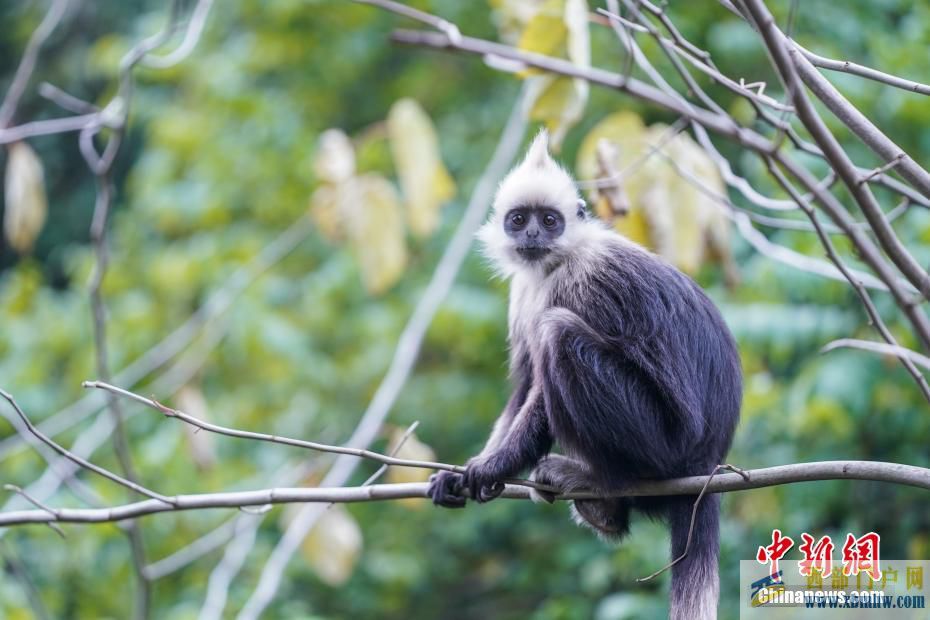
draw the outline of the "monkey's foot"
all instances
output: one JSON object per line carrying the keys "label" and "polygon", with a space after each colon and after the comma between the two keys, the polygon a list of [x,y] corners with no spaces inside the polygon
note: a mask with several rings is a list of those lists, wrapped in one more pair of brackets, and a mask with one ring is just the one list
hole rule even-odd
{"label": "monkey's foot", "polygon": [[463,491],[462,475],[454,472],[446,471],[441,471],[432,475],[429,480],[428,494],[435,505],[450,508],[463,508],[466,503],[466,498]]}
{"label": "monkey's foot", "polygon": [[[555,499],[562,491],[560,488],[558,492],[553,492],[542,489],[530,487],[529,490],[530,499],[535,503],[554,503]],[[538,483],[552,488],[556,488],[552,481],[540,476],[538,468],[533,470],[528,478],[529,481]]]}
{"label": "monkey's foot", "polygon": [[539,461],[529,477],[530,480],[556,489],[556,492],[530,488],[530,496],[533,501],[538,503],[544,501],[548,503],[554,502],[556,496],[565,492],[582,489],[589,490],[593,488],[594,484],[585,466],[579,462],[554,453]]}

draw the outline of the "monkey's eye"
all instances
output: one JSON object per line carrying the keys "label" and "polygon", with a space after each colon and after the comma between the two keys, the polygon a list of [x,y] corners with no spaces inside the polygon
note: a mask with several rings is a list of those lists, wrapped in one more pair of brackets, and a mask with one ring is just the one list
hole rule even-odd
{"label": "monkey's eye", "polygon": [[555,217],[550,214],[544,215],[543,221],[544,227],[551,228],[555,226],[557,222]]}
{"label": "monkey's eye", "polygon": [[520,213],[516,213],[511,216],[511,221],[514,226],[524,226],[526,219],[524,215]]}

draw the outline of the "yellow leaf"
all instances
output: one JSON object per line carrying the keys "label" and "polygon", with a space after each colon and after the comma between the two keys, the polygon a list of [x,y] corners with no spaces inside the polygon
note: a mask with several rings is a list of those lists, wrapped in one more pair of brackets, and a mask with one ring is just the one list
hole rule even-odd
{"label": "yellow leaf", "polygon": [[650,227],[643,213],[642,209],[632,209],[628,216],[617,218],[614,222],[614,226],[615,230],[630,240],[646,247],[651,247],[652,243]]}
{"label": "yellow leaf", "polygon": [[36,238],[43,228],[47,214],[47,201],[44,183],[44,175],[42,163],[29,145],[24,142],[16,142],[9,146],[5,180],[4,233],[10,245],[21,254],[31,251]]}
{"label": "yellow leaf", "polygon": [[[729,237],[730,223],[722,206],[707,193],[726,196],[726,187],[716,166],[703,149],[684,133],[680,133],[667,143],[663,150],[668,157],[663,163],[675,178],[669,180],[668,185],[672,194],[668,209],[671,213],[670,217],[675,223],[670,247],[662,253],[683,270],[690,273],[696,272],[707,258],[706,251],[709,245],[725,262],[729,257]],[[668,129],[661,125],[655,125],[649,129],[655,141]],[[674,167],[668,160],[675,162]]]}
{"label": "yellow leaf", "polygon": [[362,533],[356,521],[344,507],[338,504],[326,509],[301,544],[301,552],[321,581],[332,587],[342,586],[350,578],[361,553],[363,545]]}
{"label": "yellow leaf", "polygon": [[[388,445],[388,454],[392,454],[400,459],[406,459],[410,461],[436,461],[436,453],[427,445],[418,439],[416,435],[410,435],[398,449],[397,445],[405,434],[401,428],[394,428],[391,433],[391,439]],[[390,466],[384,478],[389,482],[424,482],[428,480],[432,471],[419,467],[398,467]]]}
{"label": "yellow leaf", "polygon": [[[728,284],[734,284],[738,277],[737,269],[733,262],[730,237],[732,224],[724,206],[705,191],[701,191],[696,188],[695,203],[696,216],[704,241],[704,250],[708,252],[723,265],[724,271]],[[690,171],[690,175],[700,180],[702,186],[714,194],[720,196],[727,196],[727,187],[718,168],[706,151],[687,134],[681,134],[675,145],[677,152],[673,153],[682,168]],[[707,260],[707,256],[701,255],[701,260]]]}
{"label": "yellow leaf", "polygon": [[494,22],[497,26],[502,41],[509,44],[517,44],[528,22],[538,13],[542,6],[540,0],[490,0],[490,4],[493,9]]}
{"label": "yellow leaf", "polygon": [[328,129],[320,135],[318,148],[314,162],[314,171],[320,179],[328,183],[335,184],[345,182],[355,174],[355,153],[349,137],[342,131],[338,129]]}
{"label": "yellow leaf", "polygon": [[404,196],[409,226],[416,236],[423,237],[433,232],[439,224],[439,210],[442,204],[454,195],[455,185],[442,162],[437,134],[431,120],[415,100],[403,99],[396,102],[390,109],[387,120],[387,126],[393,158]]}
{"label": "yellow leaf", "polygon": [[588,97],[589,87],[587,81],[547,75],[529,77],[529,99],[533,102],[528,115],[531,120],[544,122],[551,133],[549,143],[553,151],[558,151],[567,132],[582,118]]}
{"label": "yellow leaf", "polygon": [[566,0],[564,10],[564,20],[567,30],[567,56],[574,64],[584,67],[590,67],[590,40],[588,16],[589,12],[586,0]]}
{"label": "yellow leaf", "polygon": [[568,29],[564,20],[563,3],[558,0],[551,0],[543,5],[529,20],[519,39],[518,48],[524,51],[552,56],[561,56],[565,54],[568,37]]}
{"label": "yellow leaf", "polygon": [[[422,461],[435,461],[435,453],[432,448],[418,439],[415,434],[410,435],[399,448],[397,447],[404,435],[404,430],[396,427],[391,432],[388,449],[388,453],[393,454],[398,458]],[[424,468],[390,466],[385,475],[386,481],[392,483],[405,483],[424,482],[428,480],[432,472]],[[401,504],[408,508],[419,509],[425,505],[421,500],[411,499],[400,500]]]}
{"label": "yellow leaf", "polygon": [[400,201],[394,186],[382,176],[367,173],[346,184],[348,191],[355,192],[359,200],[349,202],[345,208],[353,210],[352,225],[348,231],[350,244],[359,262],[366,289],[373,294],[381,294],[397,282],[406,267],[407,251]]}
{"label": "yellow leaf", "polygon": [[614,146],[618,157],[616,164],[617,169],[621,170],[634,161],[643,148],[642,141],[647,128],[641,118],[633,112],[623,111],[611,115],[598,122],[584,138],[579,148],[576,167],[580,180],[592,180],[600,177],[596,153],[599,140],[605,139]]}
{"label": "yellow leaf", "polygon": [[344,188],[338,186],[320,185],[310,198],[310,213],[321,232],[330,240],[335,241],[342,239],[342,223],[344,219],[341,213],[343,201]]}
{"label": "yellow leaf", "polygon": [[621,112],[610,116],[598,123],[584,139],[579,149],[577,164],[579,179],[590,180],[603,176],[597,160],[597,145],[600,140],[608,140],[617,153],[614,165],[629,199],[630,211],[628,217],[613,219],[610,211],[595,189],[589,193],[598,215],[613,221],[615,228],[629,238],[650,248],[686,272],[695,273],[707,258],[708,248],[723,262],[728,281],[732,281],[735,270],[730,252],[730,223],[721,205],[707,193],[726,195],[726,188],[717,168],[706,152],[684,132],[670,137],[667,126],[659,124],[646,128],[638,116],[630,112]]}
{"label": "yellow leaf", "polygon": [[[528,51],[554,56],[567,56],[569,60],[582,67],[590,67],[590,44],[587,3],[583,0],[564,0],[564,2],[551,2],[529,21],[519,46]],[[530,102],[529,119],[545,122],[550,132],[550,144],[554,151],[558,151],[568,131],[582,118],[589,94],[589,83],[584,80],[546,75],[537,75],[532,72],[526,72],[530,80],[528,97]]]}

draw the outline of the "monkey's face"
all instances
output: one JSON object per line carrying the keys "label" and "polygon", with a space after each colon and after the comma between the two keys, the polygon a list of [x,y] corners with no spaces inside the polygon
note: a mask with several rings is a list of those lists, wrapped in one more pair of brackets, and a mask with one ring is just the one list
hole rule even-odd
{"label": "monkey's face", "polygon": [[536,262],[544,259],[551,254],[556,245],[559,238],[564,232],[566,223],[562,213],[557,209],[541,206],[521,206],[508,210],[503,220],[503,227],[504,231],[511,241],[514,250],[519,258],[528,262]]}
{"label": "monkey's face", "polygon": [[570,175],[549,156],[547,148],[547,133],[543,130],[537,136],[523,161],[502,180],[495,197],[491,217],[478,233],[485,253],[491,260],[497,272],[506,278],[524,270],[538,275],[549,273],[574,252],[585,249],[587,232],[598,226],[586,213],[574,182]]}

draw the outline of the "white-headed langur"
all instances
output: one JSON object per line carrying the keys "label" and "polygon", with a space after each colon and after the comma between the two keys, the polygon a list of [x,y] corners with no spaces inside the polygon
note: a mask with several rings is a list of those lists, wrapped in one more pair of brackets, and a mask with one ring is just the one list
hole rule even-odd
{"label": "white-headed langur", "polygon": [[[465,474],[442,471],[432,477],[429,494],[436,505],[461,508],[468,497],[484,503],[500,494],[505,480],[533,467],[531,479],[564,491],[591,490],[608,494],[638,481],[708,474],[725,458],[738,419],[742,389],[741,367],[735,342],[714,304],[691,279],[657,256],[611,230],[587,213],[571,176],[550,157],[544,130],[534,141],[523,162],[502,181],[494,201],[492,215],[478,235],[500,275],[511,280],[509,311],[510,368],[514,389],[482,452],[468,461]],[[670,617],[677,620],[715,618],[718,599],[719,495],[707,495],[699,502],[689,554],[672,568]],[[628,531],[631,508],[669,522],[673,559],[685,550],[695,496],[608,498],[573,502],[573,518],[607,540],[618,541]],[[535,490],[534,499],[553,499]],[[549,453],[556,444],[562,454]]]}

